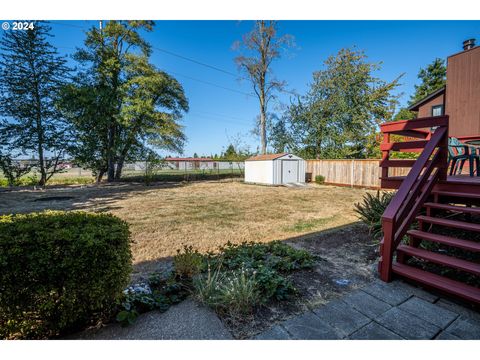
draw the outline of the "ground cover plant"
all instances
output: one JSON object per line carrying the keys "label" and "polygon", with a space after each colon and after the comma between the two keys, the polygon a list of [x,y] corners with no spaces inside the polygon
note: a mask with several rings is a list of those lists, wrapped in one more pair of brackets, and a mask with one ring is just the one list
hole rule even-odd
{"label": "ground cover plant", "polygon": [[209,254],[206,259],[207,264],[207,271],[197,276],[194,280],[194,287],[199,299],[213,308],[230,316],[245,315],[252,311],[256,305],[265,304],[272,300],[288,300],[295,294],[296,290],[289,276],[294,271],[312,267],[315,261],[315,257],[305,250],[299,250],[280,242],[276,241],[267,244],[251,243],[236,244],[228,243],[219,249],[218,253]]}
{"label": "ground cover plant", "polygon": [[297,292],[289,276],[296,270],[311,268],[315,262],[315,257],[307,251],[296,249],[288,245],[278,242],[263,244],[250,242],[238,245],[230,243],[222,247],[215,253],[201,254],[188,245],[173,258],[174,270],[166,277],[156,273],[143,283],[131,286],[124,291],[124,295],[120,303],[117,320],[124,325],[132,324],[140,313],[152,310],[166,311],[172,304],[180,302],[190,294],[203,303],[217,311],[220,315],[234,318],[250,314],[258,305],[265,305],[272,301],[284,301],[292,299]]}

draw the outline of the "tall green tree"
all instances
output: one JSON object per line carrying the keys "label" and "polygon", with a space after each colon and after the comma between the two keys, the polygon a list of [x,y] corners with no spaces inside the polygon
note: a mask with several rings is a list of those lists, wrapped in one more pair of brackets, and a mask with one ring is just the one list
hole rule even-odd
{"label": "tall green tree", "polygon": [[70,70],[66,65],[66,59],[59,55],[55,47],[49,43],[51,27],[46,22],[34,22],[34,26],[26,30],[12,31],[4,31],[0,44],[2,52],[0,56],[0,134],[0,142],[9,153],[17,152],[33,154],[38,158],[38,167],[40,175],[39,185],[43,187],[53,175],[61,170],[59,165],[62,158],[70,146],[71,136],[70,126],[62,117],[56,106],[56,101],[59,91],[68,79]]}
{"label": "tall green tree", "polygon": [[280,81],[273,76],[271,66],[272,62],[280,57],[280,52],[282,48],[293,46],[293,37],[289,35],[278,36],[278,21],[255,21],[254,27],[251,31],[243,36],[242,42],[235,42],[234,48],[239,49],[244,53],[234,59],[240,69],[248,78],[259,101],[260,112],[259,125],[259,132],[261,143],[261,151],[264,155],[267,150],[267,115],[269,102],[276,96],[276,92],[282,91],[286,85],[285,81]]}
{"label": "tall green tree", "polygon": [[410,120],[415,118],[415,113],[411,111],[410,111],[406,108],[401,108],[395,115],[393,118],[394,121],[401,120]]}
{"label": "tall green tree", "polygon": [[380,69],[380,63],[367,62],[367,57],[363,51],[353,49],[341,49],[335,56],[331,56],[325,61],[323,70],[315,72],[307,94],[299,98],[289,106],[287,113],[293,150],[307,157],[324,158],[363,158],[368,157],[375,146],[375,133],[379,123],[390,120],[399,97],[391,93],[397,87],[400,77],[390,82],[383,81],[373,74]]}
{"label": "tall green tree", "polygon": [[150,21],[108,21],[103,29],[92,28],[87,34],[84,48],[77,51],[74,57],[80,65],[80,70],[73,84],[64,88],[62,95],[61,107],[65,114],[75,126],[78,136],[78,145],[74,150],[74,155],[79,163],[94,170],[99,181],[107,172],[109,182],[120,179],[124,163],[128,160],[135,160],[153,148],[168,149],[181,152],[185,139],[182,126],[178,123],[183,113],[188,111],[188,103],[181,85],[174,78],[150,64],[149,59],[151,52],[150,45],[140,36],[140,31],[152,31],[154,23]]}
{"label": "tall green tree", "polygon": [[284,117],[278,118],[273,119],[270,125],[270,130],[268,131],[269,137],[268,135],[270,145],[275,153],[282,153],[286,151],[289,146],[291,142],[290,135],[287,128],[287,121]]}
{"label": "tall green tree", "polygon": [[415,85],[415,91],[410,100],[410,104],[414,104],[424,98],[430,94],[443,87],[446,83],[446,69],[445,60],[437,58],[425,68],[420,69],[419,73],[417,75],[421,82],[419,85]]}

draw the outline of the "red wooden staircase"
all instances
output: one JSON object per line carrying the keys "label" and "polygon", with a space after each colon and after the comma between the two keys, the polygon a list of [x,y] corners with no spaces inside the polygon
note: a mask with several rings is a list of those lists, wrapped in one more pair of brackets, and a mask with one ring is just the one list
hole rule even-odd
{"label": "red wooden staircase", "polygon": [[[381,130],[384,135],[381,148],[383,155],[380,165],[382,169],[381,183],[383,188],[399,189],[382,216],[383,238],[380,246],[381,258],[379,264],[380,279],[388,282],[395,276],[399,276],[433,289],[456,296],[473,303],[480,305],[480,178],[447,177],[448,131],[448,116],[442,116],[404,121],[397,121],[381,125]],[[391,159],[394,151],[421,153],[416,160]],[[406,176],[389,176],[389,169],[412,167]]]}

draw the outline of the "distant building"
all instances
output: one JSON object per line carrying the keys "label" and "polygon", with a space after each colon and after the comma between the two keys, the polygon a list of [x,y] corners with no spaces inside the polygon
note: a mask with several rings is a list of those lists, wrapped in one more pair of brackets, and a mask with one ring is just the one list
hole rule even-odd
{"label": "distant building", "polygon": [[190,157],[186,158],[174,157],[168,157],[164,159],[167,164],[167,166],[178,170],[207,169],[215,169],[215,161],[210,158],[196,158]]}

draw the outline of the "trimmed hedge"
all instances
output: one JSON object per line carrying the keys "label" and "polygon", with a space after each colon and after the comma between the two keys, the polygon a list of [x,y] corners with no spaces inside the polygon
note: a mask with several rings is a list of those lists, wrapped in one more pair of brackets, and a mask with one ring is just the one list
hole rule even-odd
{"label": "trimmed hedge", "polygon": [[0,216],[0,338],[21,338],[36,339],[57,337],[80,329],[88,324],[111,316],[121,295],[129,280],[132,259],[130,247],[131,242],[128,226],[125,222],[111,215],[82,212],[43,211],[45,212]]}

